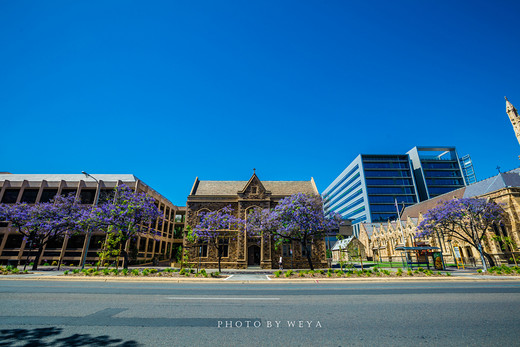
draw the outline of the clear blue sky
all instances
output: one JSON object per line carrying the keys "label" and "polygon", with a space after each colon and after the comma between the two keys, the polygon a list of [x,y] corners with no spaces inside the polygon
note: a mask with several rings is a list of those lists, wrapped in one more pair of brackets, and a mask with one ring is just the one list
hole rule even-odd
{"label": "clear blue sky", "polygon": [[19,173],[132,173],[178,205],[184,205],[196,175],[202,180],[248,180],[255,167],[262,180],[307,180],[314,176],[320,193],[359,153],[403,153],[416,145],[455,145],[460,155],[471,154],[479,180],[495,175],[497,164],[505,171],[520,166],[520,148],[505,112],[504,95],[520,110],[520,1],[104,1],[5,1],[0,2],[0,110],[2,129],[0,157],[0,171]]}

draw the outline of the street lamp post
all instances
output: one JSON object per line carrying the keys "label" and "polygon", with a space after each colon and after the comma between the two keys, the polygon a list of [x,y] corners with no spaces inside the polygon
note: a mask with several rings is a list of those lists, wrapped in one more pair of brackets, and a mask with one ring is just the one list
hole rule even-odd
{"label": "street lamp post", "polygon": [[[83,270],[84,268],[88,252],[90,242],[92,234],[92,230],[89,226],[89,229],[87,233],[87,239],[86,246],[81,264],[81,269]],[[89,177],[95,180],[97,184],[96,197],[95,201],[94,206],[97,206],[99,201],[100,191],[100,182],[95,178],[91,175],[84,171],[81,172],[88,178]]]}

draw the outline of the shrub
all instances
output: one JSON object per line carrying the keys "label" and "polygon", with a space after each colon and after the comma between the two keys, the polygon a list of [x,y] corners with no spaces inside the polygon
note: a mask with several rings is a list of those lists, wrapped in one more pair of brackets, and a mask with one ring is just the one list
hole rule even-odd
{"label": "shrub", "polygon": [[446,272],[446,276],[451,276],[451,273],[450,272]]}
{"label": "shrub", "polygon": [[424,272],[424,268],[420,267],[418,267],[416,271],[420,272]]}
{"label": "shrub", "polygon": [[186,272],[185,268],[183,268],[179,271],[179,275],[185,275],[186,273]]}
{"label": "shrub", "polygon": [[108,276],[110,274],[110,270],[108,269],[104,269],[102,270],[103,274],[103,275]]}
{"label": "shrub", "polygon": [[289,270],[285,273],[285,277],[290,277],[292,275],[293,271],[294,270]]}
{"label": "shrub", "polygon": [[282,271],[280,270],[278,270],[274,272],[274,276],[277,278],[279,278],[282,273]]}
{"label": "shrub", "polygon": [[478,269],[477,272],[478,273],[482,273],[483,272],[482,269]]}
{"label": "shrub", "polygon": [[90,268],[86,270],[87,272],[87,274],[91,274],[95,271],[97,271],[93,268]]}
{"label": "shrub", "polygon": [[384,270],[382,271],[385,275],[390,276],[391,274],[389,270]]}
{"label": "shrub", "polygon": [[127,269],[123,269],[122,271],[121,269],[121,273],[123,276],[127,276],[129,272],[129,270]]}
{"label": "shrub", "polygon": [[305,271],[299,271],[298,273],[298,277],[304,277],[305,275]]}
{"label": "shrub", "polygon": [[139,274],[140,274],[138,269],[133,269],[131,272],[131,274],[135,276],[139,276]]}
{"label": "shrub", "polygon": [[200,272],[202,276],[207,277],[208,276],[206,270],[204,269],[203,268]]}
{"label": "shrub", "polygon": [[325,275],[325,271],[323,270],[318,270],[318,273],[323,275],[324,273]]}
{"label": "shrub", "polygon": [[47,262],[46,262],[42,265],[45,266],[49,266],[51,265]]}
{"label": "shrub", "polygon": [[120,272],[116,269],[112,269],[111,272],[113,275],[117,276],[119,273]]}
{"label": "shrub", "polygon": [[96,271],[92,273],[93,276],[97,276],[101,274],[100,273],[99,271]]}
{"label": "shrub", "polygon": [[399,268],[396,273],[397,276],[402,276],[403,272],[402,268]]}
{"label": "shrub", "polygon": [[413,273],[411,269],[408,269],[407,274],[409,276],[413,276]]}
{"label": "shrub", "polygon": [[331,278],[330,277],[332,276],[332,272],[327,272],[327,277]]}
{"label": "shrub", "polygon": [[73,270],[72,271],[73,274],[77,274],[81,271],[79,269],[75,269]]}
{"label": "shrub", "polygon": [[13,267],[11,265],[7,265],[5,268],[6,271],[8,272],[12,271]]}
{"label": "shrub", "polygon": [[157,273],[159,271],[156,269],[150,269],[150,273],[153,274]]}
{"label": "shrub", "polygon": [[13,268],[11,272],[14,274],[15,274],[19,273],[19,269],[17,268]]}
{"label": "shrub", "polygon": [[29,272],[27,269],[23,271],[24,274],[28,274]]}
{"label": "shrub", "polygon": [[151,272],[147,269],[145,269],[142,271],[142,275],[144,276],[148,276],[150,273]]}
{"label": "shrub", "polygon": [[211,273],[211,277],[219,277],[220,276],[220,272],[218,271]]}
{"label": "shrub", "polygon": [[57,266],[58,265],[57,261],[52,261],[51,265],[53,266]]}

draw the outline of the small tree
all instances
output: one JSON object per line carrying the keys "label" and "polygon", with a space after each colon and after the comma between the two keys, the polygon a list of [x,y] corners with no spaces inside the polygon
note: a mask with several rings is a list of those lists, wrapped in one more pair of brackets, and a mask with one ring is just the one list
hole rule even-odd
{"label": "small tree", "polygon": [[229,205],[221,210],[209,212],[201,213],[201,218],[200,222],[193,230],[198,239],[206,242],[217,251],[218,257],[218,263],[219,273],[221,270],[221,260],[223,253],[223,249],[224,245],[221,244],[221,240],[225,238],[229,239],[233,239],[237,236],[237,231],[244,222],[233,214],[233,210]]}
{"label": "small tree", "polygon": [[492,256],[482,249],[482,241],[488,228],[494,223],[500,223],[504,211],[500,205],[492,201],[486,199],[470,198],[463,198],[444,201],[440,202],[437,206],[425,213],[424,218],[418,227],[417,237],[422,237],[429,236],[437,232],[448,237],[449,239],[453,238],[468,243],[480,251],[484,269],[486,269],[484,257],[488,260],[491,266],[496,266]]}
{"label": "small tree", "polygon": [[339,215],[335,214],[327,218],[324,214],[321,196],[298,193],[280,200],[274,210],[255,210],[248,215],[248,229],[265,236],[271,236],[275,242],[276,247],[284,241],[295,241],[301,244],[302,250],[304,250],[310,269],[314,271],[311,255],[312,250],[309,246],[314,242],[323,239],[326,234],[333,230],[338,230],[341,219]]}
{"label": "small tree", "polygon": [[124,184],[115,188],[115,195],[114,199],[103,204],[96,208],[94,218],[96,224],[108,233],[115,233],[114,239],[117,239],[121,248],[121,253],[123,256],[123,267],[127,270],[129,261],[128,253],[125,246],[127,241],[140,235],[146,235],[147,231],[141,230],[141,225],[147,225],[156,221],[161,215],[161,213],[155,204],[155,200],[150,196],[142,192],[135,192]]}
{"label": "small tree", "polygon": [[71,235],[83,229],[88,215],[88,207],[79,205],[72,195],[65,197],[59,195],[49,202],[30,205],[25,203],[19,203],[12,205],[4,204],[0,206],[0,214],[5,221],[10,222],[13,227],[17,228],[18,232],[24,236],[24,238],[29,245],[29,252],[36,247],[37,251],[32,270],[36,270],[45,245],[54,240],[63,238],[67,235]]}

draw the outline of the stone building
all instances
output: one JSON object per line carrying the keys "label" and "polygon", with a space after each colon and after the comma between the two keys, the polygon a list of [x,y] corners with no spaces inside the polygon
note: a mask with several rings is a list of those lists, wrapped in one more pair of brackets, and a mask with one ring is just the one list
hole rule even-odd
{"label": "stone building", "polygon": [[[514,252],[518,262],[520,254],[518,247],[520,246],[520,168],[511,171],[502,173],[487,179],[406,208],[401,219],[401,225],[396,221],[381,223],[362,223],[360,229],[360,233],[365,236],[360,238],[367,249],[367,256],[382,261],[401,261],[401,253],[395,248],[403,245],[403,238],[405,246],[413,246],[422,241],[428,245],[441,248],[445,262],[454,263],[454,247],[458,247],[464,263],[478,266],[481,262],[478,250],[466,243],[456,240],[449,240],[443,237],[434,235],[424,240],[416,239],[417,227],[426,212],[437,205],[440,201],[459,198],[476,198],[489,199],[501,204],[505,211],[502,222],[498,225],[493,225],[487,232],[487,237],[483,243],[484,250],[492,256],[498,264],[503,263],[511,263],[512,253]],[[492,239],[494,235],[511,237],[517,248],[514,250],[500,242]]]}
{"label": "stone building", "polygon": [[508,101],[507,97],[505,98],[506,102],[506,112],[508,115],[512,125],[514,129],[515,135],[519,143],[520,143],[520,117],[516,108]]}
{"label": "stone building", "polygon": [[[72,193],[85,204],[95,204],[96,194],[100,194],[100,203],[114,192],[114,187],[123,184],[137,191],[145,192],[154,198],[158,207],[163,215],[161,221],[150,227],[160,233],[160,237],[150,234],[140,236],[126,245],[129,252],[138,261],[146,261],[154,258],[161,259],[170,259],[177,248],[182,247],[185,215],[185,207],[179,207],[174,205],[162,195],[131,174],[97,174],[93,175],[99,182],[82,174],[18,174],[0,173],[0,203],[10,204],[20,202],[30,203],[47,202],[57,194],[66,195]],[[60,260],[65,264],[71,264],[78,265],[85,255],[87,242],[86,233],[81,233],[47,244],[41,258],[42,263],[47,262],[51,264]],[[5,223],[0,222],[0,263],[11,261],[24,263],[30,250],[20,233]],[[100,241],[104,240],[105,235],[101,233],[94,233],[89,244],[86,262],[93,263],[97,261],[100,248]],[[33,258],[34,250],[29,259]]]}
{"label": "stone building", "polygon": [[[262,209],[273,209],[282,198],[298,193],[313,194],[319,195],[313,179],[309,181],[261,181],[255,173],[248,181],[202,181],[196,178],[187,201],[186,223],[193,227],[197,225],[200,212],[215,211],[230,205],[236,216],[246,221],[248,210],[258,207]],[[234,230],[236,237],[222,239],[223,255],[221,263],[222,268],[237,268],[260,267],[266,269],[278,268],[279,257],[282,256],[284,268],[307,268],[308,264],[304,249],[297,243],[287,243],[275,249],[273,239],[267,240],[259,236],[250,236],[243,227],[241,230]],[[204,245],[197,247],[185,241],[185,246],[190,252],[189,258],[193,262],[199,262],[202,268],[214,268],[218,266],[217,249]],[[325,244],[323,240],[315,240],[310,248],[313,265],[318,268],[326,267]]]}

